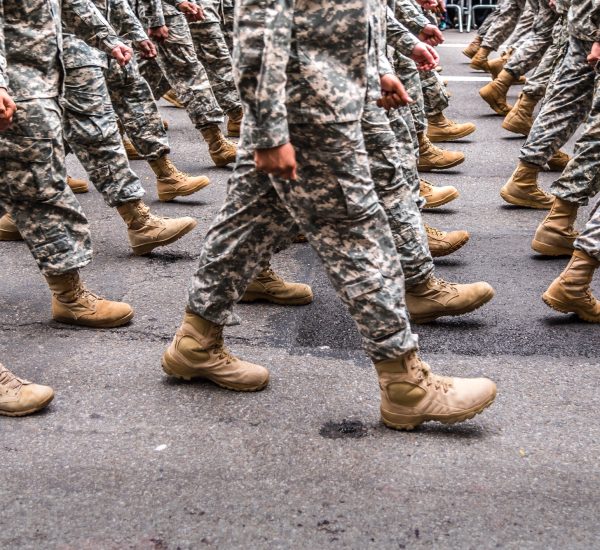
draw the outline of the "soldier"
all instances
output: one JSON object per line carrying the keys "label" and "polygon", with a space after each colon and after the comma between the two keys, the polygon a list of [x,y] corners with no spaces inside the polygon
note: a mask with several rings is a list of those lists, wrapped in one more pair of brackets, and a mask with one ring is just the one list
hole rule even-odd
{"label": "soldier", "polygon": [[149,83],[155,97],[160,97],[172,88],[184,106],[192,122],[201,133],[208,146],[210,155],[216,166],[222,167],[235,161],[236,145],[224,137],[219,126],[224,120],[223,113],[213,93],[206,71],[198,60],[186,16],[192,20],[199,20],[204,16],[201,8],[195,3],[186,1],[178,2],[176,8],[163,0],[160,4],[154,0],[138,0],[136,6],[138,16],[144,25],[149,28],[148,33],[157,46],[157,58],[141,60],[140,67],[143,76]]}
{"label": "soldier", "polygon": [[[0,133],[0,157],[3,166],[0,172],[0,206],[12,216],[31,251],[52,292],[52,314],[56,321],[72,324],[106,328],[123,325],[133,317],[133,311],[128,304],[105,300],[87,289],[79,277],[79,270],[91,261],[92,253],[87,220],[66,181],[62,135],[61,109],[58,102],[62,78],[61,49],[61,17],[93,44],[126,64],[132,51],[119,42],[118,38],[88,0],[64,0],[62,14],[58,3],[53,0],[32,0],[25,5],[18,0],[3,0],[0,4]],[[51,401],[53,393],[50,388],[37,386],[16,377],[2,366],[0,370],[0,413],[12,415],[28,414],[44,407]]]}
{"label": "soldier", "polygon": [[225,39],[230,52],[233,52],[233,34],[234,12],[234,0],[221,0],[220,3],[220,11],[219,9],[221,24]]}
{"label": "soldier", "polygon": [[[320,256],[335,287],[357,323],[366,350],[378,370],[382,395],[382,418],[389,427],[408,430],[428,419],[454,423],[471,417],[493,403],[496,385],[486,379],[451,379],[434,376],[418,355],[416,338],[411,332],[404,304],[402,270],[387,219],[372,185],[359,121],[365,102],[375,101],[383,85],[382,106],[389,108],[409,99],[396,79],[377,79],[379,33],[372,26],[365,2],[343,0],[324,3],[304,0],[293,5],[282,0],[244,0],[235,6],[240,45],[236,50],[235,67],[245,115],[240,152],[223,207],[208,232],[201,255],[199,268],[193,280],[184,321],[161,361],[166,373],[185,379],[206,378],[226,388],[241,391],[259,391],[269,383],[269,370],[236,358],[223,346],[222,327],[235,321],[233,307],[258,267],[270,256],[275,246],[288,234],[290,213]],[[309,62],[326,56],[330,63]],[[303,64],[297,57],[303,51]]]}
{"label": "soldier", "polygon": [[553,185],[551,191],[555,197],[552,209],[537,231],[532,245],[534,250],[552,255],[572,254],[570,262],[558,278],[551,284],[542,297],[546,304],[556,310],[565,313],[573,312],[582,319],[589,322],[600,323],[600,304],[592,294],[590,287],[595,270],[600,266],[600,209],[598,203],[594,208],[586,225],[579,236],[573,229],[573,223],[576,217],[578,208],[588,204],[590,198],[596,195],[600,190],[600,79],[598,65],[600,61],[600,29],[597,23],[600,19],[600,7],[590,7],[595,13],[595,31],[587,33],[594,41],[588,60],[589,65],[595,68],[596,75],[594,96],[591,111],[581,136],[576,143],[574,155],[562,175]]}
{"label": "soldier", "polygon": [[489,104],[493,111],[502,116],[506,116],[512,108],[507,102],[507,94],[510,86],[518,83],[521,77],[539,64],[545,52],[550,46],[552,42],[552,31],[559,16],[551,6],[549,0],[539,0],[539,10],[536,16],[536,20],[532,30],[525,41],[515,50],[503,68],[493,81],[482,88],[479,92],[480,96]]}
{"label": "soldier", "polygon": [[569,11],[568,24],[570,34],[568,48],[564,59],[558,68],[546,95],[542,108],[532,127],[526,142],[521,149],[517,168],[501,190],[500,195],[508,203],[536,209],[550,209],[554,199],[537,186],[537,177],[547,164],[550,168],[562,171],[568,161],[568,156],[558,150],[568,140],[589,113],[592,101],[595,76],[594,70],[587,62],[587,57],[591,50],[594,38],[594,17],[593,0],[573,0]]}

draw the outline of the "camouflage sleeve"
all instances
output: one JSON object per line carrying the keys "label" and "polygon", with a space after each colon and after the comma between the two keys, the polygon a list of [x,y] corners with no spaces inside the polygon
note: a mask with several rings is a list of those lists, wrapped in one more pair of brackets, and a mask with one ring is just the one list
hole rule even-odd
{"label": "camouflage sleeve", "polygon": [[414,34],[418,35],[426,25],[430,24],[429,20],[426,18],[421,9],[410,0],[396,0],[395,10],[395,14],[398,20],[402,23]]}
{"label": "camouflage sleeve", "polygon": [[4,9],[3,0],[0,0],[0,88],[8,89],[8,81],[7,70],[6,55],[4,35]]}
{"label": "camouflage sleeve", "polygon": [[136,16],[126,0],[111,0],[111,5],[113,16],[119,21],[119,25],[116,25],[120,32],[122,37],[135,43],[138,43],[149,39],[141,23]]}
{"label": "camouflage sleeve", "polygon": [[236,20],[238,27],[238,42],[234,48],[234,68],[246,119],[244,124],[249,130],[249,137],[252,148],[261,149],[276,147],[289,142],[286,102],[286,68],[290,55],[294,0],[239,0],[237,7]]}
{"label": "camouflage sleeve", "polygon": [[138,5],[140,12],[138,15],[144,27],[149,28],[159,27],[165,25],[165,19],[162,7],[162,3],[161,0],[140,0]]}
{"label": "camouflage sleeve", "polygon": [[121,43],[116,33],[90,0],[63,0],[62,9],[62,16],[64,21],[75,34],[90,45],[110,54],[115,47]]}
{"label": "camouflage sleeve", "polygon": [[414,48],[420,41],[400,22],[396,18],[392,10],[388,6],[387,11],[387,44],[409,58]]}

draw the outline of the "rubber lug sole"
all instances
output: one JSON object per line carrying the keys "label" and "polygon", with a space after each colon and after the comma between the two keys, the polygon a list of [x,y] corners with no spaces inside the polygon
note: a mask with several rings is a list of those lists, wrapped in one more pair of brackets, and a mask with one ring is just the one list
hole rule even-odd
{"label": "rubber lug sole", "polygon": [[522,129],[522,126],[517,125],[513,125],[505,120],[502,124],[502,128],[513,133],[527,137],[530,133],[531,127],[528,128],[526,132]]}
{"label": "rubber lug sole", "polygon": [[439,207],[449,203],[450,202],[458,198],[460,193],[456,190],[443,199],[440,200],[436,202],[426,203],[424,207],[423,208],[427,209],[431,209]]}
{"label": "rubber lug sole", "polygon": [[487,98],[485,95],[480,92],[480,96],[490,107],[495,113],[504,117],[509,114],[513,107],[505,103],[503,104],[497,102],[491,98]]}
{"label": "rubber lug sole", "polygon": [[[382,422],[388,427],[397,430],[402,430],[409,431],[426,422],[431,421],[437,421],[449,425],[468,420],[481,413],[493,403],[496,396],[496,392],[494,392],[493,396],[483,403],[466,411],[465,411],[451,415],[440,416],[432,415],[423,415],[417,419],[404,423],[393,422],[385,418],[382,411]],[[394,415],[398,416],[402,415]]]}
{"label": "rubber lug sole", "polygon": [[93,328],[106,328],[106,329],[119,327],[129,323],[134,316],[134,312],[133,311],[125,316],[109,323],[103,323],[99,322],[97,323],[68,318],[63,318],[53,317],[54,321],[66,324],[77,326],[81,326]]}
{"label": "rubber lug sole", "polygon": [[438,136],[438,137],[427,134],[428,139],[433,143],[450,142],[457,141],[474,133],[476,129],[466,130],[455,135],[450,137],[442,137]]}
{"label": "rubber lug sole", "polygon": [[542,255],[558,257],[559,256],[571,256],[573,252],[574,248],[558,247],[550,245],[544,243],[534,239],[531,244],[532,249],[536,252]]}
{"label": "rubber lug sole", "polygon": [[546,210],[550,210],[552,205],[551,203],[545,205],[536,201],[521,199],[510,195],[502,188],[500,192],[500,195],[504,201],[510,204],[523,207]]}
{"label": "rubber lug sole", "polygon": [[422,324],[431,322],[441,317],[450,317],[464,315],[474,311],[482,307],[487,303],[495,296],[495,292],[493,290],[483,296],[477,301],[462,309],[451,312],[442,312],[438,314],[420,317],[410,315],[410,320],[416,324]]}
{"label": "rubber lug sole", "polygon": [[209,178],[205,177],[194,187],[186,191],[182,192],[158,192],[158,197],[161,202],[168,202],[173,200],[178,197],[183,197],[188,196],[195,193],[200,190],[206,187],[210,184]]}
{"label": "rubber lug sole", "polygon": [[600,317],[593,317],[582,311],[578,308],[575,308],[571,306],[553,298],[546,292],[542,295],[542,299],[546,305],[556,311],[564,314],[568,314],[572,313],[576,315],[581,319],[587,322],[594,323],[600,323]]}
{"label": "rubber lug sole", "polygon": [[422,165],[418,164],[417,169],[422,172],[430,172],[436,170],[444,170],[452,168],[461,164],[464,162],[465,158],[458,159],[458,160],[442,166],[436,165]]}
{"label": "rubber lug sole", "polygon": [[36,407],[29,409],[25,411],[12,412],[4,411],[0,409],[0,416],[15,417],[21,417],[33,414],[40,411],[46,407],[54,398],[54,394],[47,399],[42,403]]}
{"label": "rubber lug sole", "polygon": [[314,298],[312,294],[304,297],[300,297],[296,299],[281,299],[265,294],[253,292],[247,292],[241,297],[240,302],[249,303],[259,301],[264,301],[279,305],[287,306],[285,305],[294,306],[307,305],[313,302]]}
{"label": "rubber lug sole", "polygon": [[142,256],[150,253],[156,248],[168,245],[176,241],[181,238],[194,229],[197,225],[197,221],[195,219],[194,222],[187,225],[183,228],[176,234],[167,239],[160,241],[155,241],[143,245],[139,245],[131,248],[135,256]]}

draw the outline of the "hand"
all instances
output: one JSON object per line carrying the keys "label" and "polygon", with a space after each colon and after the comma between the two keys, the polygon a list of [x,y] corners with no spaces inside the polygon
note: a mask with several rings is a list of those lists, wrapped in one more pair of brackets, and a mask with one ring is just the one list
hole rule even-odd
{"label": "hand", "polygon": [[148,36],[153,40],[159,43],[163,42],[168,38],[169,32],[168,27],[165,25],[162,26],[149,28],[148,31]]}
{"label": "hand", "polygon": [[288,180],[297,180],[297,167],[294,147],[289,143],[277,147],[266,149],[256,149],[254,153],[254,158],[257,171],[273,175]]}
{"label": "hand", "polygon": [[111,50],[111,55],[122,67],[128,64],[131,59],[133,53],[131,48],[123,44],[120,44]]}
{"label": "hand", "polygon": [[422,71],[427,70],[433,70],[439,62],[439,57],[435,49],[431,46],[422,42],[415,46],[411,54],[411,59],[417,64],[417,68]]}
{"label": "hand", "polygon": [[192,2],[184,1],[177,5],[178,10],[182,12],[186,17],[190,21],[201,21],[205,19],[205,15],[203,9],[198,5]]}
{"label": "hand", "polygon": [[8,92],[5,88],[0,88],[0,131],[3,131],[9,128],[12,123],[14,113],[17,111],[17,107]]}
{"label": "hand", "polygon": [[423,9],[430,10],[436,9],[438,7],[438,3],[437,0],[417,0],[417,2]]}
{"label": "hand", "polygon": [[594,67],[596,67],[596,66],[600,60],[600,44],[599,42],[595,42],[592,47],[590,54],[587,57],[587,62]]}
{"label": "hand", "polygon": [[390,74],[386,74],[380,78],[382,97],[377,101],[377,105],[387,110],[412,103],[412,99],[410,98],[400,80],[394,75]]}
{"label": "hand", "polygon": [[435,46],[444,42],[444,38],[442,32],[434,25],[430,24],[425,26],[418,36],[421,41],[426,43],[432,46]]}
{"label": "hand", "polygon": [[142,58],[147,59],[155,58],[157,54],[156,48],[151,40],[145,40],[137,43],[137,48],[140,53]]}

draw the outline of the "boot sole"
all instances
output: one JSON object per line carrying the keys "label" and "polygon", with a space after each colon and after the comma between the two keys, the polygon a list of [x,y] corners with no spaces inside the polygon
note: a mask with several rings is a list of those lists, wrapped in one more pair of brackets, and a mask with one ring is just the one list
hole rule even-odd
{"label": "boot sole", "polygon": [[307,296],[294,299],[280,299],[267,295],[253,292],[249,292],[244,294],[240,301],[240,302],[249,303],[257,301],[264,301],[284,306],[288,305],[292,306],[307,305],[313,302],[314,298],[312,294]]}
{"label": "boot sole", "polygon": [[207,380],[225,389],[241,392],[254,392],[263,390],[269,384],[269,376],[264,382],[257,386],[249,387],[242,387],[230,385],[206,375],[199,374],[187,375],[180,374],[174,371],[167,363],[169,359],[166,351],[161,360],[161,365],[164,372],[168,375],[180,380],[183,380],[189,382],[202,379]]}
{"label": "boot sole", "polygon": [[135,256],[142,256],[150,253],[154,249],[159,247],[168,245],[176,241],[181,238],[194,229],[197,225],[197,221],[191,222],[183,228],[176,234],[167,239],[161,241],[157,241],[143,245],[139,245],[131,248]]}
{"label": "boot sole", "polygon": [[[401,430],[410,431],[425,422],[432,421],[438,421],[443,424],[453,424],[468,420],[479,414],[487,408],[494,402],[496,395],[496,390],[488,400],[481,404],[466,411],[449,415],[442,416],[430,415],[423,415],[416,418],[405,417],[392,413],[388,413],[399,418],[395,421],[391,421],[383,416],[384,411],[382,409],[382,422],[388,427],[397,430]],[[406,422],[398,422],[397,420],[406,420]]]}
{"label": "boot sole", "polygon": [[471,130],[466,130],[450,137],[437,136],[438,137],[427,134],[429,140],[434,143],[447,142],[451,142],[459,140],[470,135],[475,132],[476,128]]}
{"label": "boot sole", "polygon": [[23,241],[21,234],[17,232],[18,233],[4,232],[0,231],[0,241]]}
{"label": "boot sole", "polygon": [[4,411],[0,409],[0,415],[10,417],[20,417],[30,415],[35,413],[45,408],[54,398],[54,394],[47,399],[43,402],[37,406],[30,409],[24,411],[20,411],[12,412]]}
{"label": "boot sole", "polygon": [[512,109],[512,106],[508,105],[508,108],[504,108],[498,103],[493,100],[488,98],[480,92],[480,96],[490,107],[495,113],[504,117],[509,114]]}
{"label": "boot sole", "polygon": [[429,209],[436,208],[444,205],[458,198],[459,197],[459,193],[457,190],[436,202],[429,202],[425,204],[424,208]]}
{"label": "boot sole", "polygon": [[54,321],[66,324],[77,326],[81,326],[93,328],[116,328],[124,325],[130,322],[134,315],[133,311],[121,318],[113,321],[109,323],[100,323],[88,322],[80,320],[65,318],[53,317]]}
{"label": "boot sole", "polygon": [[200,190],[206,187],[211,183],[208,177],[202,180],[193,188],[183,192],[158,192],[158,197],[161,202],[168,202],[173,200],[178,197],[183,197],[188,196],[195,193]]}
{"label": "boot sole", "polygon": [[600,323],[600,317],[593,317],[582,311],[578,308],[574,308],[560,301],[555,299],[546,292],[542,295],[542,299],[547,306],[556,311],[564,314],[568,314],[572,313],[576,314],[579,318],[587,322],[594,323]]}
{"label": "boot sole", "polygon": [[430,172],[436,170],[443,170],[452,168],[463,163],[465,159],[463,156],[463,158],[455,161],[443,166],[435,165],[436,166],[428,165],[430,166],[424,165],[418,165],[418,170],[422,172]]}
{"label": "boot sole", "polygon": [[528,136],[531,128],[530,126],[525,133],[520,126],[514,125],[513,125],[505,120],[502,124],[502,128],[513,133],[525,136],[526,137]]}
{"label": "boot sole", "polygon": [[573,252],[574,248],[557,247],[555,246],[549,245],[534,239],[531,244],[532,249],[536,252],[543,255],[548,256],[571,256]]}
{"label": "boot sole", "polygon": [[470,236],[468,234],[465,238],[458,242],[450,249],[435,253],[435,255],[430,249],[430,252],[433,258],[444,257],[449,255],[457,251],[465,245],[469,240]]}
{"label": "boot sole", "polygon": [[89,186],[82,187],[84,186],[76,187],[70,187],[69,185],[69,187],[74,194],[84,194],[89,192]]}
{"label": "boot sole", "polygon": [[523,207],[546,210],[550,210],[552,205],[551,204],[545,205],[539,203],[534,201],[522,199],[517,198],[510,195],[501,188],[500,195],[504,201],[510,204]]}
{"label": "boot sole", "polygon": [[420,317],[418,316],[410,316],[410,320],[416,324],[422,324],[430,322],[442,317],[460,316],[474,311],[480,308],[490,301],[495,296],[495,292],[491,290],[483,296],[476,302],[462,309],[451,312],[447,312]]}

